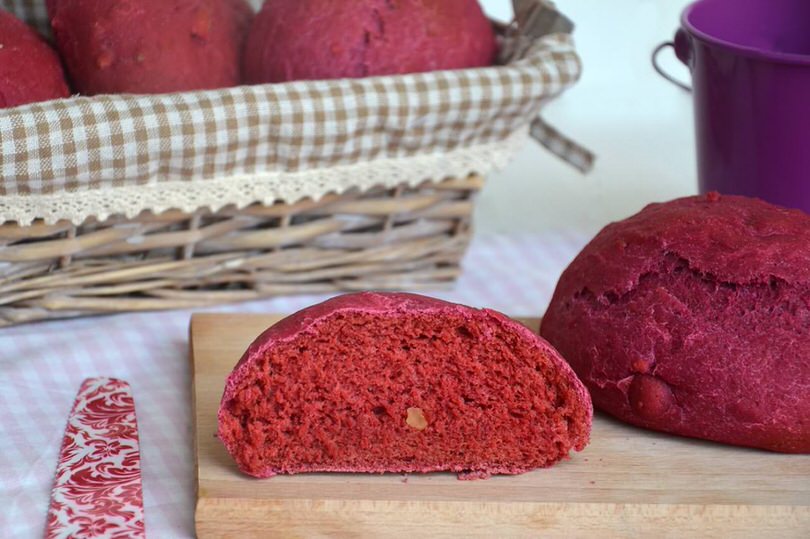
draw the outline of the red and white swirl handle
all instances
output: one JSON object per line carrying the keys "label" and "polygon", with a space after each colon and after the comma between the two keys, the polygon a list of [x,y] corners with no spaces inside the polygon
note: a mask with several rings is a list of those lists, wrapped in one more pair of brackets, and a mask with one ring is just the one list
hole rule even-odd
{"label": "red and white swirl handle", "polygon": [[140,539],[145,537],[145,530],[138,432],[134,402],[131,389],[127,382],[110,378],[89,378],[82,383],[69,417],[60,452],[51,498],[45,535],[46,539],[67,538],[83,538]]}

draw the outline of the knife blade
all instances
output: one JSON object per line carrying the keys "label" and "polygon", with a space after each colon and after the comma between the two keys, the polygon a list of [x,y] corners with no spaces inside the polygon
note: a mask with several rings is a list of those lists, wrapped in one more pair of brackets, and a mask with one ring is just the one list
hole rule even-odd
{"label": "knife blade", "polygon": [[60,451],[48,515],[45,538],[49,539],[64,538],[84,538],[139,539],[145,537],[145,528],[137,421],[131,388],[127,382],[117,379],[101,377],[87,379],[82,383],[69,416]]}

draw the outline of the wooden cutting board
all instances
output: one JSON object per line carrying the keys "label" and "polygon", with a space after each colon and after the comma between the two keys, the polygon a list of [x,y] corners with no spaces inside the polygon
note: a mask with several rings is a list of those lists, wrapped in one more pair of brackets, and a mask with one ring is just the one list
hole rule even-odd
{"label": "wooden cutting board", "polygon": [[[241,474],[215,436],[217,410],[226,377],[252,339],[280,317],[263,315],[201,314],[193,316],[190,329],[197,481],[196,531],[200,538],[225,537],[441,537],[446,536],[541,537],[810,537],[810,456],[774,454],[667,436],[626,426],[601,415],[595,418],[590,446],[554,467],[515,476],[501,476],[479,481],[458,481],[453,474],[436,473],[423,475],[305,474],[258,480]],[[538,320],[523,320],[529,327],[538,327]]]}

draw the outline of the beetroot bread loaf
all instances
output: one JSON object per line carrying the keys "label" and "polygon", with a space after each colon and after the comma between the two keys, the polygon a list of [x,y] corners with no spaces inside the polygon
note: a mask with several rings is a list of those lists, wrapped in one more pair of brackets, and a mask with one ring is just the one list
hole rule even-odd
{"label": "beetroot bread loaf", "polygon": [[246,49],[244,66],[247,83],[258,83],[320,79],[351,78],[486,66],[493,62],[496,51],[494,32],[476,0],[356,0],[351,2],[328,0],[266,0],[251,28]]}
{"label": "beetroot bread loaf", "polygon": [[70,93],[65,79],[60,61],[55,51],[39,35],[36,31],[6,11],[0,10],[0,108],[12,107],[34,102],[68,97]]}
{"label": "beetroot bread loaf", "polygon": [[785,210],[754,199],[712,194],[651,205],[627,220],[606,226],[584,249],[562,275],[542,324],[541,334],[561,352],[588,387],[596,407],[634,425],[691,437],[782,452],[810,453],[810,216],[797,210]]}
{"label": "beetroot bread loaf", "polygon": [[253,11],[245,0],[51,0],[48,4],[50,18],[57,45],[76,89],[86,95],[117,93],[149,94],[237,86],[241,81],[241,53]]}
{"label": "beetroot bread loaf", "polygon": [[494,474],[515,474],[550,465],[566,456],[572,448],[580,450],[588,443],[593,408],[585,388],[553,348],[525,327],[496,312],[480,310],[411,294],[358,293],[342,296],[298,312],[268,329],[253,342],[228,378],[219,412],[219,437],[244,473],[265,478],[281,473],[325,471],[362,472],[409,472],[454,471],[462,478],[482,478]]}

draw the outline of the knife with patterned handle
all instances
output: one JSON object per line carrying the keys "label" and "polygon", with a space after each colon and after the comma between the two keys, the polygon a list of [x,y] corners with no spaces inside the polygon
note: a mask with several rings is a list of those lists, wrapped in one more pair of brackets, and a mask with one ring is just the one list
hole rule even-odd
{"label": "knife with patterned handle", "polygon": [[65,538],[90,538],[141,539],[145,537],[145,530],[138,434],[134,402],[129,384],[125,381],[109,378],[89,378],[82,383],[69,417],[60,452],[52,494],[45,535],[46,539]]}

